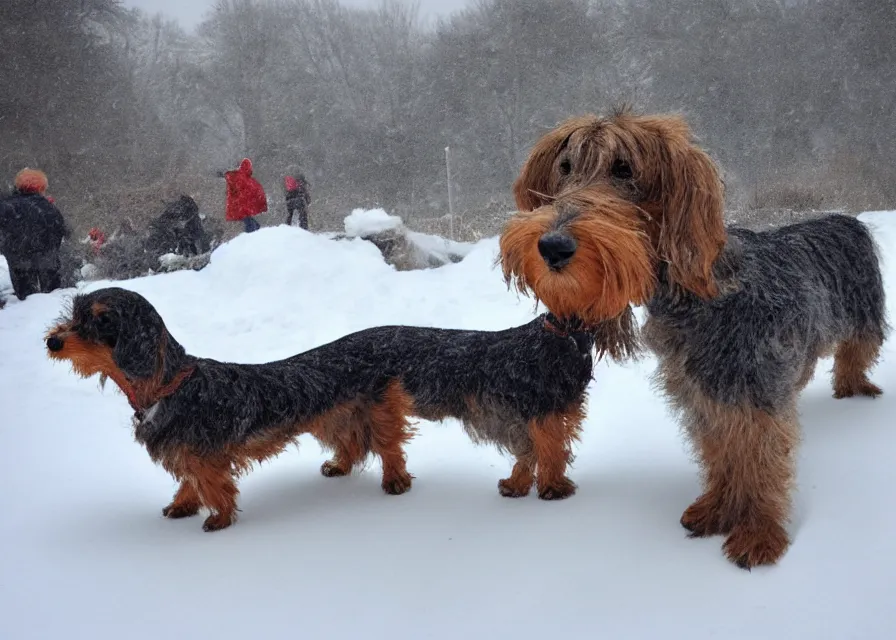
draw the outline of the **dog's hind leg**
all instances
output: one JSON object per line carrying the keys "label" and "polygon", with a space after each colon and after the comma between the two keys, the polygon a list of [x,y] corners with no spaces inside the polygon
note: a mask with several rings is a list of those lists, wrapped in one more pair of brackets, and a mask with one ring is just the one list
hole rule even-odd
{"label": "dog's hind leg", "polygon": [[567,466],[572,457],[572,444],[579,436],[584,415],[581,402],[568,410],[552,414],[540,419],[533,420],[530,424],[530,430],[536,462],[536,482],[539,498],[547,500],[555,500],[567,498],[575,493],[576,485],[566,474]]}
{"label": "dog's hind leg", "polygon": [[163,516],[168,518],[175,519],[193,516],[197,514],[201,506],[200,498],[196,490],[194,483],[188,480],[182,480],[179,488],[172,500],[172,502],[163,509]]}
{"label": "dog's hind leg", "polygon": [[[341,429],[339,433],[335,435],[331,444],[334,449],[334,455],[331,459],[324,462],[321,467],[321,473],[326,477],[343,477],[351,474],[353,468],[362,462],[367,453],[365,445],[362,440],[363,428],[354,428],[350,429]],[[358,416],[352,416],[351,420],[353,424],[358,422]]]}
{"label": "dog's hind leg", "polygon": [[342,449],[337,448],[334,457],[322,463],[320,470],[322,475],[326,477],[343,477],[349,475],[357,461],[354,459]]}
{"label": "dog's hind leg", "polygon": [[878,397],[883,391],[868,379],[868,370],[877,362],[882,342],[876,338],[867,338],[853,337],[840,343],[836,350],[833,371],[833,379],[834,397],[839,399],[859,395]]}
{"label": "dog's hind leg", "polygon": [[383,467],[382,488],[386,493],[394,495],[402,494],[411,489],[413,476],[407,472],[404,446],[417,432],[409,423],[408,416],[413,415],[414,403],[413,399],[403,388],[398,381],[389,384],[379,400],[370,408],[369,419],[371,432],[370,443],[370,450],[381,458]]}
{"label": "dog's hind leg", "polygon": [[334,452],[333,457],[322,464],[320,470],[325,477],[341,477],[350,475],[354,467],[361,464],[369,453],[368,415],[370,406],[359,399],[354,402],[341,405],[317,418],[308,430],[324,447]]}

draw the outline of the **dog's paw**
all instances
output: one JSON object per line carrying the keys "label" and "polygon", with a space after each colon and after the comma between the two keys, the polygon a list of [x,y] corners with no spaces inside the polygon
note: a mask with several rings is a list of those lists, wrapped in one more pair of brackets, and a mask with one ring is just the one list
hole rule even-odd
{"label": "dog's paw", "polygon": [[708,494],[704,494],[686,509],[682,515],[680,521],[681,525],[690,532],[690,537],[705,537],[727,533],[722,523],[720,508],[715,499]]}
{"label": "dog's paw", "polygon": [[211,514],[205,521],[203,525],[203,530],[206,532],[218,531],[229,527],[233,522],[233,517],[228,514]]}
{"label": "dog's paw", "polygon": [[350,472],[339,466],[339,465],[335,460],[328,460],[323,463],[320,470],[322,475],[326,477],[341,477],[349,475]]}
{"label": "dog's paw", "polygon": [[498,485],[499,492],[501,496],[511,498],[519,498],[527,496],[530,492],[531,484],[523,486],[513,483],[511,479],[505,479],[499,480]]}
{"label": "dog's paw", "polygon": [[538,497],[543,500],[560,500],[565,499],[575,494],[577,488],[574,482],[565,476],[560,482],[547,486],[539,488]]}
{"label": "dog's paw", "polygon": [[863,396],[875,398],[883,394],[882,389],[866,379],[856,384],[837,384],[834,391],[833,398],[840,399],[857,396]]}
{"label": "dog's paw", "polygon": [[384,492],[390,495],[400,495],[410,490],[412,486],[412,477],[409,473],[405,473],[387,477],[384,477],[381,485]]}
{"label": "dog's paw", "polygon": [[183,503],[179,504],[173,502],[162,509],[162,513],[164,517],[172,519],[177,519],[195,516],[201,507],[197,504]]}
{"label": "dog's paw", "polygon": [[768,522],[757,525],[735,525],[725,542],[723,548],[728,559],[741,568],[749,570],[756,566],[775,564],[784,554],[789,546],[790,541],[787,533],[783,526],[775,522]]}

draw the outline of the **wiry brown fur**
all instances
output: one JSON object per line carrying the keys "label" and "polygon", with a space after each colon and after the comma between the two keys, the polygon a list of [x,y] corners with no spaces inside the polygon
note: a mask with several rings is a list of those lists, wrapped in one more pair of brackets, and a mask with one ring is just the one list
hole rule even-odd
{"label": "wiry brown fur", "polygon": [[730,560],[745,568],[773,562],[784,553],[790,542],[783,525],[789,512],[791,491],[794,478],[794,457],[799,438],[799,429],[796,414],[796,396],[794,392],[790,412],[775,416],[749,405],[730,406],[709,398],[687,374],[684,363],[678,359],[666,359],[660,363],[658,378],[663,381],[665,393],[685,416],[684,424],[701,466],[704,492],[682,515],[681,524],[695,537],[718,535],[730,536],[723,547]]}
{"label": "wiry brown fur", "polygon": [[[501,262],[505,280],[523,294],[533,293],[552,313],[562,318],[578,317],[587,324],[595,324],[622,315],[632,302],[638,305],[646,302],[652,290],[653,259],[644,235],[636,221],[637,209],[605,193],[603,198],[594,198],[593,189],[584,189],[569,195],[561,204],[545,205],[534,211],[522,213],[508,222],[500,239]],[[576,216],[567,223],[571,233],[579,240],[578,249],[570,264],[561,271],[551,270],[537,250],[538,239],[553,228],[558,218],[562,219],[564,207],[576,212],[589,211]],[[600,204],[591,207],[592,201]]]}
{"label": "wiry brown fur", "polygon": [[[367,449],[382,459],[384,469],[381,488],[387,493],[397,495],[411,489],[411,477],[406,468],[403,446],[416,434],[416,429],[407,425],[407,417],[414,414],[414,401],[397,380],[388,386],[380,402],[372,405],[368,408],[359,407],[334,429],[334,421],[321,422],[319,428],[309,430],[313,435],[335,452],[334,458],[324,463],[321,469],[322,474],[329,477],[347,475],[354,466],[362,463]],[[345,423],[355,425],[354,429],[345,429]],[[363,440],[368,432],[371,436],[370,443]]]}
{"label": "wiry brown fur", "polygon": [[833,373],[834,379],[834,397],[839,399],[861,395],[875,397],[882,394],[882,390],[868,379],[867,371],[878,359],[881,344],[874,340],[857,338],[849,340],[839,344],[835,353]]}
{"label": "wiry brown fur", "polygon": [[530,426],[535,456],[538,461],[538,471],[536,480],[539,497],[546,499],[563,498],[575,492],[575,484],[565,475],[566,467],[572,456],[571,446],[580,439],[582,422],[585,416],[584,406],[580,403],[563,412],[547,416],[539,420],[533,420]]}

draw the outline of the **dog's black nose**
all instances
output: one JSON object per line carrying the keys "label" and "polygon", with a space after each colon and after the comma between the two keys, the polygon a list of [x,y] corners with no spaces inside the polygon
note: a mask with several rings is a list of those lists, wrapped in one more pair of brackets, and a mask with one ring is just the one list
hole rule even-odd
{"label": "dog's black nose", "polygon": [[64,341],[56,336],[53,336],[48,338],[46,342],[47,348],[51,351],[56,352],[62,350],[64,345]]}
{"label": "dog's black nose", "polygon": [[538,249],[548,266],[554,269],[559,269],[566,265],[570,262],[576,251],[577,245],[576,241],[572,236],[557,232],[550,232],[541,237],[538,243]]}

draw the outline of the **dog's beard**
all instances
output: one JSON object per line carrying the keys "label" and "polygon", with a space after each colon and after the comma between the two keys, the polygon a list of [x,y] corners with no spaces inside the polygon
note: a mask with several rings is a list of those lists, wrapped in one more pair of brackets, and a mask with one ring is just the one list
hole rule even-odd
{"label": "dog's beard", "polygon": [[638,224],[639,210],[633,205],[615,198],[609,203],[586,199],[576,203],[578,213],[559,228],[575,239],[577,248],[568,263],[560,269],[550,268],[538,251],[539,238],[556,227],[559,205],[545,206],[533,212],[521,213],[508,223],[500,240],[502,269],[508,284],[512,284],[524,295],[532,294],[559,318],[577,317],[591,325],[620,316],[630,304],[641,305],[651,297],[655,286],[654,258],[649,239]]}

